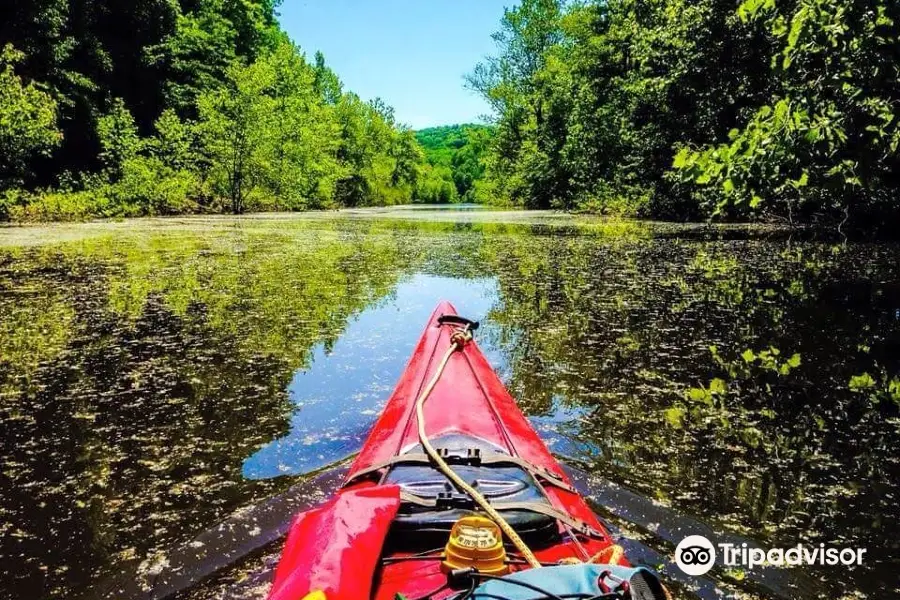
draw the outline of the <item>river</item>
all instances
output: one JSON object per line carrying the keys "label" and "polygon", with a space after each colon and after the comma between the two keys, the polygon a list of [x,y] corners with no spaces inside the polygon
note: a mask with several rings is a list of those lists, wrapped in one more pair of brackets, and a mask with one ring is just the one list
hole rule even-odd
{"label": "river", "polygon": [[[896,593],[900,478],[900,244],[835,243],[764,227],[717,227],[609,221],[561,214],[419,208],[260,216],[175,218],[0,229],[0,598],[76,598],[119,567],[178,544],[249,504],[281,491],[354,452],[376,418],[435,303],[446,297],[464,315],[483,322],[477,342],[554,451],[595,475],[662,507],[764,545],[787,548],[798,543],[867,548],[866,562],[859,568],[804,567],[828,597],[887,597]],[[663,555],[672,551],[650,523],[630,523],[609,514],[617,528]],[[753,597],[773,595],[737,570],[715,571],[712,584]],[[694,598],[691,586],[675,583],[678,597]]]}

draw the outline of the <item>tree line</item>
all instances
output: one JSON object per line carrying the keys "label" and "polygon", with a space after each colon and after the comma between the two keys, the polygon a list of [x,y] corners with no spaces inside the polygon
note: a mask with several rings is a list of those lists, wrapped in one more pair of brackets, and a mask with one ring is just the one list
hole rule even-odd
{"label": "tree line", "polygon": [[379,100],[367,102],[347,90],[319,52],[310,61],[279,27],[276,10],[279,0],[141,0],[125,3],[108,0],[36,0],[28,2],[4,1],[0,45],[0,218],[67,218],[278,209],[293,209],[408,203],[429,187],[431,175],[413,132],[397,123],[391,108]]}
{"label": "tree line", "polygon": [[497,133],[485,157],[486,174],[474,193],[479,200],[531,207],[575,208],[674,219],[766,217],[796,222],[823,221],[843,225],[848,219],[861,226],[886,225],[900,216],[898,145],[900,141],[900,4],[886,0],[702,0],[526,0],[506,11],[495,39],[498,51],[468,75],[468,86],[484,95],[496,115]]}

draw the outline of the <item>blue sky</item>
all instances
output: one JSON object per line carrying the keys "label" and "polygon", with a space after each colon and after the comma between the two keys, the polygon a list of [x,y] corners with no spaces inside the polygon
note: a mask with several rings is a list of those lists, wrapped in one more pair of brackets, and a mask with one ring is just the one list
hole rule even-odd
{"label": "blue sky", "polygon": [[332,68],[344,82],[346,90],[354,91],[365,99],[380,97],[395,108],[398,121],[417,129],[429,126],[478,121],[489,110],[484,100],[463,87],[463,78],[484,56],[493,52],[494,46],[490,35],[498,28],[504,6],[514,5],[516,0],[285,0],[279,10],[283,27],[311,58],[316,50],[321,50]]}

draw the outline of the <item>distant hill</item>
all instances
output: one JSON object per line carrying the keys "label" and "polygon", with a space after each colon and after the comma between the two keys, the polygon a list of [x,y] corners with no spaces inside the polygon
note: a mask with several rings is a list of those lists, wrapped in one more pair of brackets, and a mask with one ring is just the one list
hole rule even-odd
{"label": "distant hill", "polygon": [[416,132],[416,138],[424,149],[427,160],[432,168],[431,177],[452,184],[456,194],[448,185],[434,187],[441,190],[439,201],[464,202],[472,201],[475,183],[483,176],[484,170],[482,155],[493,134],[493,127],[481,124],[459,124],[422,129]]}
{"label": "distant hill", "polygon": [[438,163],[449,165],[449,160],[453,153],[459,150],[467,144],[469,137],[469,132],[474,131],[491,132],[493,127],[480,124],[455,124],[457,125],[440,126],[423,129],[416,132],[416,138],[426,151],[428,158],[435,157]]}

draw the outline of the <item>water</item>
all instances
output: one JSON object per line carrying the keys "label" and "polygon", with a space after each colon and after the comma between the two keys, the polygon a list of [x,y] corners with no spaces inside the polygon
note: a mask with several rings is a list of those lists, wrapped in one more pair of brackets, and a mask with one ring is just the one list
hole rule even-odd
{"label": "water", "polygon": [[457,296],[465,300],[456,308],[464,314],[479,316],[486,314],[496,293],[496,282],[491,279],[459,280],[452,278],[418,274],[400,282],[391,298],[366,310],[348,323],[343,335],[327,352],[322,344],[314,349],[310,367],[296,372],[287,390],[294,408],[289,433],[267,444],[244,462],[243,475],[250,479],[264,479],[285,475],[302,475],[336,462],[350,455],[359,449],[390,394],[417,342],[423,326],[439,301]]}
{"label": "water", "polygon": [[[478,342],[542,435],[558,453],[572,457],[595,477],[622,487],[647,503],[765,545],[787,547],[800,543],[866,547],[868,561],[859,569],[803,569],[830,596],[889,597],[897,593],[900,389],[890,383],[900,372],[900,245],[803,242],[765,229],[681,227],[619,223],[551,214],[391,209],[238,219],[195,218],[0,230],[0,598],[69,598],[87,592],[104,576],[186,540],[250,503],[285,489],[358,448],[407,359],[426,318],[439,298],[451,299],[462,314],[484,321]],[[606,516],[658,558],[672,552],[661,528],[612,509]],[[701,586],[772,595],[738,571],[719,571]],[[675,584],[679,597],[692,598],[691,585]]]}

